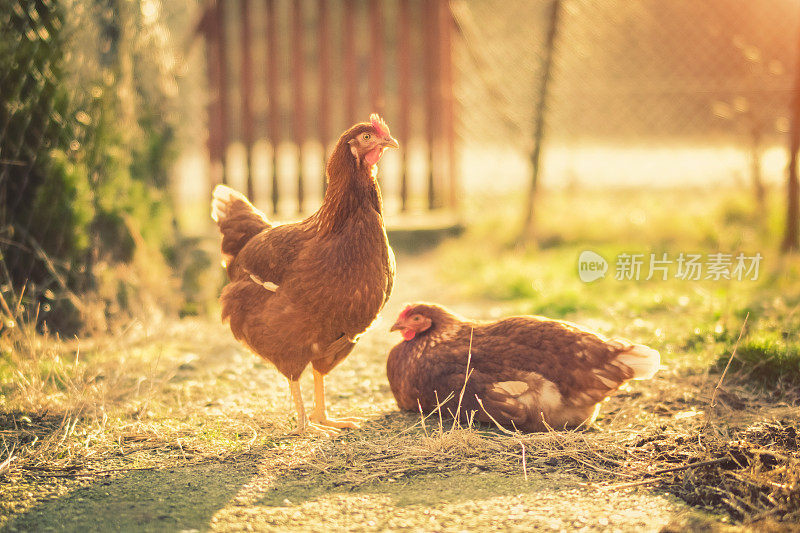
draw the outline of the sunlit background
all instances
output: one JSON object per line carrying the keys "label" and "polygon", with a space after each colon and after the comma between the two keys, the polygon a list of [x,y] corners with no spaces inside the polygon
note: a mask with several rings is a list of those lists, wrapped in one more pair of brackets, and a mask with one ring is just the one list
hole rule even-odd
{"label": "sunlit background", "polygon": [[[491,221],[486,201],[507,214],[503,227],[517,226],[519,237],[532,243],[562,238],[571,231],[537,212],[570,196],[577,215],[583,198],[609,206],[622,203],[626,225],[649,226],[653,217],[636,198],[623,203],[618,191],[638,191],[655,200],[659,191],[732,191],[760,212],[774,241],[782,238],[779,218],[785,210],[793,98],[797,91],[800,12],[794,0],[744,1],[564,1],[548,2],[389,0],[385,1],[231,0],[216,2],[140,0],[33,0],[5,4],[2,13],[2,196],[8,277],[3,289],[16,294],[25,283],[46,316],[54,307],[86,307],[66,289],[101,290],[112,311],[126,306],[126,289],[107,279],[106,266],[148,261],[168,250],[159,275],[177,267],[182,290],[196,293],[218,282],[202,279],[213,260],[213,231],[206,212],[210,190],[221,181],[241,190],[276,220],[295,220],[316,210],[324,192],[323,161],[341,131],[375,111],[382,114],[403,147],[384,155],[380,175],[389,229],[403,231],[417,228],[455,230]],[[108,313],[83,309],[81,315]]]}
{"label": "sunlit background", "polygon": [[[276,221],[297,220],[318,208],[324,192],[323,162],[341,131],[377,111],[385,117],[402,149],[385,154],[379,170],[390,236],[397,247],[414,250],[464,229],[490,246],[557,246],[607,247],[613,254],[639,245],[643,252],[792,250],[798,246],[789,163],[798,110],[800,10],[793,0],[595,2],[572,0],[545,2],[391,0],[387,1],[231,0],[215,2],[140,0],[34,0],[6,4],[2,14],[3,107],[0,122],[5,298],[36,316],[35,323],[73,334],[90,325],[101,332],[118,315],[132,309],[181,314],[213,313],[222,275],[216,267],[216,235],[207,213],[210,189],[222,181],[242,191]],[[535,273],[529,272],[520,297],[540,295]]]}
{"label": "sunlit background", "polygon": [[[254,151],[255,187],[267,198],[271,190],[270,150],[277,144],[281,190],[296,190],[297,150],[303,148],[310,194],[318,196],[322,143],[329,144],[344,127],[376,110],[383,113],[392,127],[408,120],[408,177],[411,196],[425,197],[429,172],[455,173],[459,195],[473,191],[510,192],[528,188],[539,106],[545,94],[540,180],[543,187],[596,186],[672,187],[677,186],[774,186],[785,181],[791,94],[796,78],[798,11],[791,0],[760,2],[590,2],[566,1],[560,4],[553,43],[546,41],[553,14],[547,2],[452,2],[447,15],[419,2],[332,3],[324,15],[314,3],[302,3],[302,27],[293,26],[294,6],[274,1],[276,86],[270,95],[266,5],[253,1],[251,18],[250,133],[244,131],[241,3],[229,2],[214,15],[225,30],[225,127],[230,146],[226,150],[231,182],[244,188],[247,136]],[[190,198],[205,159],[201,145],[183,156],[183,192]],[[390,154],[383,166],[383,183],[390,208],[399,191],[400,159]],[[451,172],[447,156],[428,158],[431,141],[449,143],[450,128],[455,137],[454,167]],[[371,31],[357,32],[349,43],[342,33],[348,20],[357,27],[380,25],[381,37],[376,40]],[[541,90],[548,51],[552,54],[547,90]],[[296,117],[294,95],[301,90],[304,110]],[[346,79],[348,57],[357,79]],[[440,46],[446,32],[447,58]],[[297,68],[304,72],[298,88]]]}

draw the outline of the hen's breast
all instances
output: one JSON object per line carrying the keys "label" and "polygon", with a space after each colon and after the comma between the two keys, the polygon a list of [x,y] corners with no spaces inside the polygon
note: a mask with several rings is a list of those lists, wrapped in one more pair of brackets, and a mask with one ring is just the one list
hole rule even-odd
{"label": "hen's breast", "polygon": [[353,216],[343,231],[323,236],[302,251],[296,262],[292,283],[287,286],[289,297],[302,305],[313,316],[317,316],[332,329],[352,335],[358,335],[370,325],[382,308],[393,273],[391,256],[385,232],[379,219]]}
{"label": "hen's breast", "polygon": [[421,390],[420,369],[420,360],[423,350],[422,344],[418,341],[401,342],[391,350],[387,359],[387,377],[390,387],[398,405],[401,409],[413,411],[417,410],[417,403],[424,395]]}

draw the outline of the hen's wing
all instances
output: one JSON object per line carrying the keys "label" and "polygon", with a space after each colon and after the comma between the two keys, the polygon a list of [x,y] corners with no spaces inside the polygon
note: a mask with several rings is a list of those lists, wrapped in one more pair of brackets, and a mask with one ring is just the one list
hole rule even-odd
{"label": "hen's wing", "polygon": [[[544,430],[543,417],[554,427],[578,424],[587,418],[596,405],[630,379],[651,377],[658,365],[658,352],[646,347],[614,340],[607,341],[592,333],[565,323],[521,316],[489,324],[475,326],[470,361],[472,372],[466,386],[462,403],[463,411],[477,411],[479,420],[490,421],[487,412],[501,423],[512,424],[521,429]],[[420,390],[436,390],[441,401],[451,391],[457,397],[464,386],[467,354],[469,350],[469,328],[465,328],[455,338],[427,349],[426,358],[430,363],[420,377]],[[447,405],[452,411],[455,403]]]}
{"label": "hen's wing", "polygon": [[298,255],[308,241],[315,233],[304,222],[299,223],[280,225],[265,230],[254,236],[241,250],[229,267],[229,275],[232,280],[247,278],[252,276],[260,283],[280,285],[286,276],[292,269]]}
{"label": "hen's wing", "polygon": [[[522,371],[533,371],[558,384],[560,389],[567,391],[614,390],[629,379],[650,379],[661,363],[658,352],[642,345],[637,345],[623,339],[608,339],[571,323],[537,317],[514,317],[476,328],[476,334],[487,351],[506,352],[502,358],[506,365]],[[487,358],[481,361],[492,366],[497,360],[493,358]]]}
{"label": "hen's wing", "polygon": [[[509,385],[518,373],[514,368],[503,368],[502,361],[492,369],[479,362],[485,355],[479,346],[474,345],[468,367],[466,347],[451,342],[426,348],[425,365],[416,365],[416,358],[402,357],[399,351],[391,354],[387,366],[387,372],[391,388],[399,407],[415,412],[419,406],[426,412],[438,409],[444,414],[459,418],[463,421],[474,420],[499,424],[506,429],[538,430],[545,429],[538,415],[539,424],[534,423],[538,413],[547,408],[541,403],[549,399],[546,394],[552,394],[552,384],[547,385],[541,377],[532,389],[528,384]],[[533,382],[533,375],[529,372],[526,376],[528,382]],[[402,351],[404,342],[394,349]],[[511,393],[507,393],[503,387],[508,388]]]}
{"label": "hen's wing", "polygon": [[[544,431],[548,426],[558,429],[568,426],[573,427],[590,418],[596,404],[615,390],[619,386],[597,378],[597,374],[588,369],[576,370],[575,374],[588,385],[582,388],[565,387],[562,382],[553,381],[532,370],[518,368],[510,363],[520,352],[520,346],[507,345],[504,352],[494,353],[491,357],[496,359],[493,364],[486,364],[482,361],[486,356],[480,347],[473,344],[472,361],[469,378],[465,380],[468,372],[465,361],[459,361],[457,365],[450,357],[443,358],[426,368],[424,373],[420,376],[419,393],[421,404],[427,411],[435,408],[436,403],[452,398],[441,407],[442,413],[455,415],[460,404],[459,418],[464,419],[472,418],[489,423],[497,423],[507,429],[517,429],[525,431]],[[624,382],[624,373],[619,373],[619,383]],[[619,371],[612,366],[611,372]],[[393,388],[403,389],[401,385]]]}
{"label": "hen's wing", "polygon": [[235,282],[250,279],[254,282],[268,288],[280,284],[291,267],[304,243],[313,233],[306,222],[273,226],[262,212],[252,205],[244,195],[224,185],[218,185],[213,192],[212,207],[212,217],[217,223],[223,236],[222,250],[230,281]]}
{"label": "hen's wing", "polygon": [[393,284],[396,273],[396,262],[394,254],[390,246],[388,249],[388,262],[387,281],[384,301],[383,304],[384,306],[388,301],[391,295],[393,288]]}

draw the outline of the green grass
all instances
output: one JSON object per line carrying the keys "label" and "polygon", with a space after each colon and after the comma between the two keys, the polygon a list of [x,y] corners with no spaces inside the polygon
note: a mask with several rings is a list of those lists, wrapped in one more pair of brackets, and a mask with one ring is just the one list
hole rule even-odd
{"label": "green grass", "polygon": [[[796,393],[800,388],[800,343],[796,338],[792,339],[787,332],[783,332],[772,330],[763,330],[748,335],[738,347],[729,369],[740,378],[762,389],[773,390],[789,389]],[[728,358],[722,357],[716,361],[715,370],[721,370],[726,366]]]}
{"label": "green grass", "polygon": [[[797,256],[782,257],[777,253],[783,208],[778,198],[771,198],[771,211],[760,214],[747,196],[735,191],[621,191],[572,193],[549,192],[541,197],[536,220],[540,246],[518,246],[515,241],[519,213],[490,209],[489,204],[501,204],[495,199],[474,199],[464,210],[473,223],[464,238],[448,242],[440,251],[443,277],[454,286],[453,292],[499,302],[500,309],[484,310],[484,319],[501,313],[529,313],[587,323],[603,333],[622,336],[660,348],[667,364],[715,369],[718,358],[726,362],[747,314],[749,322],[733,368],[738,376],[761,386],[782,387],[796,382],[800,360],[800,263]],[[684,280],[676,278],[676,262],[671,263],[667,281],[657,276],[647,282],[650,253],[676,260],[680,253],[719,253],[762,254],[758,280]],[[605,278],[584,284],[577,275],[577,258],[584,249],[599,253],[610,263]],[[622,253],[645,254],[640,281],[615,279],[615,258]]]}

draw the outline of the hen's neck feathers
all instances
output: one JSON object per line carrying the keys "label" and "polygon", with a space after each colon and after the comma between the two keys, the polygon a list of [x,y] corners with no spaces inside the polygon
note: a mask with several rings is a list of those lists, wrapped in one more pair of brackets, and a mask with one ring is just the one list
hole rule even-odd
{"label": "hen's neck feathers", "polygon": [[416,336],[414,340],[429,338],[447,337],[459,331],[462,327],[470,328],[474,328],[476,324],[450,312],[442,308],[432,306],[427,312],[427,316],[432,319],[432,324],[430,328]]}
{"label": "hen's neck feathers", "polygon": [[382,200],[376,181],[371,175],[371,167],[364,165],[359,165],[350,151],[350,147],[343,137],[337,144],[326,166],[326,172],[328,184],[322,204],[316,215],[319,232],[338,232],[353,214],[363,209],[371,209],[382,216]]}

